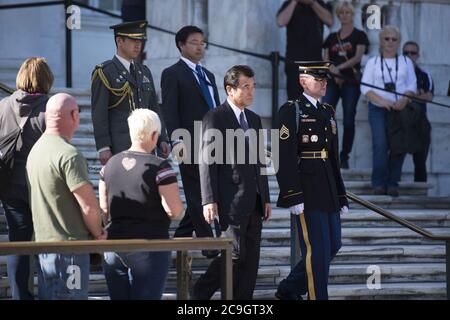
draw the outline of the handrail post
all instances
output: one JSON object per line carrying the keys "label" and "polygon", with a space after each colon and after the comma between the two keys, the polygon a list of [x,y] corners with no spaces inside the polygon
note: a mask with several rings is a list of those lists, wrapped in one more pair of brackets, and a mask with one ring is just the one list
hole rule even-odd
{"label": "handrail post", "polygon": [[278,110],[278,102],[279,80],[279,73],[280,55],[278,51],[273,51],[270,55],[271,64],[272,68],[272,128],[276,128],[276,122]]}
{"label": "handrail post", "polygon": [[450,240],[446,240],[446,286],[447,300],[450,300]]}
{"label": "handrail post", "polygon": [[230,247],[226,249],[221,251],[221,258],[222,256],[221,267],[222,275],[226,275],[221,281],[221,300],[233,300],[233,289],[232,266],[232,251]]}
{"label": "handrail post", "polygon": [[64,24],[65,26],[65,49],[66,71],[66,86],[69,88],[73,87],[72,86],[72,33],[71,29],[68,27],[67,22],[70,17],[70,15],[67,11],[68,8],[72,5],[72,1],[70,0],[64,0],[65,20]]}
{"label": "handrail post", "polygon": [[189,272],[190,268],[189,267],[188,256],[186,251],[177,251],[176,270],[177,268],[177,300],[189,300],[189,285],[190,281]]}

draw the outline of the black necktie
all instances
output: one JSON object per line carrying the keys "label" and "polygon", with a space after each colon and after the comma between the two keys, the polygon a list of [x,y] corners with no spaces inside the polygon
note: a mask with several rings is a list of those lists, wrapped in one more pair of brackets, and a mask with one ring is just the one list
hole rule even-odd
{"label": "black necktie", "polygon": [[245,119],[244,111],[241,111],[241,113],[239,117],[239,121],[240,125],[244,132],[248,130],[249,128],[247,121]]}
{"label": "black necktie", "polygon": [[130,74],[135,81],[136,79],[136,73],[134,63],[131,63],[130,66]]}

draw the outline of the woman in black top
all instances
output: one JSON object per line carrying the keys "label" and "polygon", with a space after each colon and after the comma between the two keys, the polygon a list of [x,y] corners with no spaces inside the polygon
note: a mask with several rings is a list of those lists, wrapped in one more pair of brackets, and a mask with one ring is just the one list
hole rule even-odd
{"label": "woman in black top", "polygon": [[[156,145],[161,128],[161,123],[156,113],[147,109],[135,109],[128,119],[129,130],[132,143],[131,148],[112,157],[101,171],[101,180],[99,184],[100,204],[106,216],[106,220],[110,219],[111,224],[108,230],[108,239],[169,239],[169,232],[170,220],[179,217],[183,210],[183,206],[181,201],[175,172],[167,161],[156,156],[151,153]],[[107,252],[104,256],[104,270],[111,299],[127,300],[132,299],[160,299],[163,292],[170,262],[170,252],[135,252],[123,253]]]}
{"label": "woman in black top", "polygon": [[[45,116],[46,104],[49,98],[48,94],[53,84],[54,76],[44,58],[33,57],[26,60],[21,66],[16,79],[17,90],[10,96],[0,101],[0,136],[4,137],[13,132],[22,124],[23,130],[17,143],[12,171],[9,182],[0,193],[8,226],[9,241],[32,241],[33,225],[31,210],[29,201],[25,167],[29,152],[45,130]],[[29,288],[30,268],[30,257],[10,255],[7,259],[8,278],[10,283],[12,298],[23,300],[33,299],[33,295]]]}
{"label": "woman in black top", "polygon": [[356,108],[360,94],[359,88],[361,61],[362,57],[367,50],[369,43],[366,34],[353,26],[353,21],[354,11],[353,7],[348,1],[344,1],[337,6],[336,12],[341,24],[341,29],[336,32],[329,35],[325,41],[323,47],[325,49],[324,60],[334,62],[330,68],[330,72],[335,75],[328,85],[326,94],[322,101],[328,103],[335,107],[341,97],[342,98],[344,126],[342,149],[340,153],[341,168],[347,169],[349,166],[348,161],[354,140],[355,130],[355,122]]}

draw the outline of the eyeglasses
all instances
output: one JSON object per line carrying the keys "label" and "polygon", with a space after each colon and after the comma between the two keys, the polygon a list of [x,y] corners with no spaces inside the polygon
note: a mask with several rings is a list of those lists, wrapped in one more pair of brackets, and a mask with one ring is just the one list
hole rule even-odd
{"label": "eyeglasses", "polygon": [[393,37],[384,37],[385,42],[386,41],[390,41],[394,42],[398,41],[398,39]]}
{"label": "eyeglasses", "polygon": [[194,46],[200,46],[204,48],[208,45],[207,44],[206,42],[195,42],[187,41],[189,42],[185,42],[187,43]]}
{"label": "eyeglasses", "polygon": [[416,55],[419,53],[416,51],[403,51],[403,54],[406,55]]}

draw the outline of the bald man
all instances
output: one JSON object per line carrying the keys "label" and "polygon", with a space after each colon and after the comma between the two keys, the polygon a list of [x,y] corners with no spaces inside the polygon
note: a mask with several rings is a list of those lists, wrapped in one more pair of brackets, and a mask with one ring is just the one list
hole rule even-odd
{"label": "bald man", "polygon": [[[100,208],[88,176],[87,161],[77,149],[69,143],[79,125],[79,109],[74,98],[67,94],[57,94],[49,99],[46,108],[46,130],[30,151],[26,165],[28,186],[30,195],[35,237],[35,241],[52,241],[102,239],[106,239],[106,233],[102,228]],[[39,279],[39,298],[55,300],[66,299],[88,299],[89,264],[89,254],[51,254],[39,254],[40,270],[43,279]]]}

